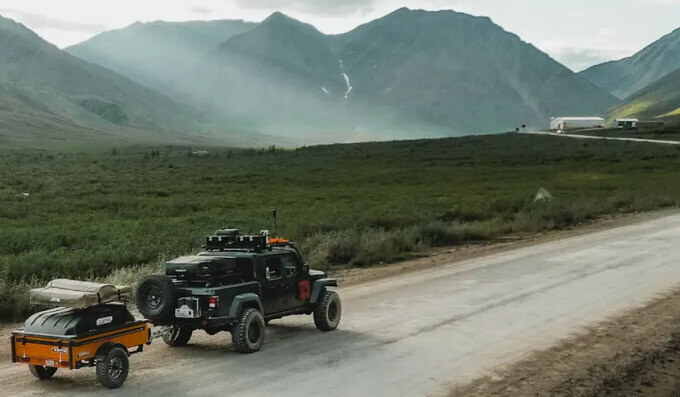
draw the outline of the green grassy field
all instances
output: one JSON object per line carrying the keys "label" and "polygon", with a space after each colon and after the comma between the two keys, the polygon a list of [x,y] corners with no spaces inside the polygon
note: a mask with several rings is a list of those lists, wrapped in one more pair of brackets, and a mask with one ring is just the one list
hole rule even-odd
{"label": "green grassy field", "polygon": [[633,138],[662,140],[671,141],[676,141],[680,140],[680,125],[676,124],[670,124],[663,127],[653,129],[631,130],[606,129],[599,131],[593,130],[589,130],[582,132],[575,132],[576,134],[580,134],[596,136]]}
{"label": "green grassy field", "polygon": [[[644,210],[676,205],[680,200],[680,148],[650,144],[577,140],[515,134],[448,139],[308,147],[292,150],[245,150],[211,149],[206,157],[191,156],[189,149],[165,147],[112,148],[98,153],[57,153],[34,151],[0,151],[0,318],[18,318],[27,311],[26,289],[56,276],[131,282],[166,258],[199,249],[205,235],[220,227],[236,227],[247,232],[270,228],[270,210],[279,209],[279,233],[297,241],[313,267],[364,266],[407,258],[429,247],[458,244],[473,240],[486,240],[513,233],[541,231],[569,226],[603,214]],[[532,202],[537,188],[546,187],[555,197],[552,202]]]}

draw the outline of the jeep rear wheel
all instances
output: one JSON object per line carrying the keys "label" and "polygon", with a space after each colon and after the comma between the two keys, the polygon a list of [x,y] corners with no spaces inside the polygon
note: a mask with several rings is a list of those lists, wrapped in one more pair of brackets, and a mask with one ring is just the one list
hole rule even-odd
{"label": "jeep rear wheel", "polygon": [[177,326],[172,326],[168,333],[163,334],[163,341],[168,345],[174,347],[186,346],[191,338],[192,336],[193,330]]}
{"label": "jeep rear wheel", "polygon": [[103,359],[98,359],[96,365],[96,374],[98,379],[101,384],[108,388],[113,389],[119,388],[125,381],[128,375],[129,369],[129,364],[127,352],[123,349],[119,347],[114,347],[107,352]]}
{"label": "jeep rear wheel", "polygon": [[32,375],[37,378],[42,380],[46,380],[51,378],[57,371],[57,367],[49,367],[37,365],[29,365],[29,370]]}
{"label": "jeep rear wheel", "polygon": [[137,289],[136,300],[137,306],[141,314],[150,320],[160,322],[170,319],[174,312],[176,306],[177,296],[177,291],[172,281],[169,277],[162,275],[151,275],[143,278]]}
{"label": "jeep rear wheel", "polygon": [[322,331],[330,331],[335,330],[338,326],[341,318],[342,310],[342,304],[339,295],[333,291],[325,291],[318,305],[314,311],[314,321],[317,328]]}
{"label": "jeep rear wheel", "polygon": [[265,339],[265,322],[263,316],[257,309],[251,308],[246,308],[242,313],[238,321],[234,326],[232,332],[232,339],[235,350],[241,353],[251,353],[259,351]]}

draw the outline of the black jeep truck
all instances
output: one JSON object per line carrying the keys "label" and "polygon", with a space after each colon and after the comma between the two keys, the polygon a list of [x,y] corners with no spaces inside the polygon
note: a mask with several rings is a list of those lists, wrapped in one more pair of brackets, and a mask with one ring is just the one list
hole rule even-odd
{"label": "black jeep truck", "polygon": [[317,328],[323,331],[336,330],[341,317],[341,302],[338,294],[329,287],[337,287],[337,281],[330,278],[323,272],[310,269],[293,243],[286,240],[270,238],[268,232],[264,231],[257,235],[240,235],[237,229],[217,230],[214,235],[206,237],[205,251],[195,255],[181,257],[167,262],[165,275],[151,275],[143,279],[137,288],[136,301],[139,311],[155,325],[169,326],[169,330],[162,339],[170,346],[182,346],[187,344],[194,330],[202,329],[212,336],[221,331],[231,331],[234,348],[241,353],[250,353],[258,351],[264,342],[265,326],[269,321],[291,315],[312,314]]}

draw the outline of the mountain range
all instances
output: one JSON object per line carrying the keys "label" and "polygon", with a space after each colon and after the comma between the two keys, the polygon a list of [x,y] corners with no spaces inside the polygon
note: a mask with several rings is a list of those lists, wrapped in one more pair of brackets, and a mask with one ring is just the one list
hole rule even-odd
{"label": "mountain range", "polygon": [[630,57],[594,66],[580,73],[580,75],[624,100],[621,103],[606,112],[607,118],[636,117],[642,119],[663,119],[675,124],[680,120],[680,29],[676,29]]}
{"label": "mountain range", "polygon": [[674,31],[656,41],[630,57],[597,65],[580,72],[581,76],[587,79],[621,99],[625,99],[672,72],[680,68],[680,27]]}
{"label": "mountain range", "polygon": [[200,119],[199,113],[186,106],[100,66],[89,63],[67,53],[48,43],[22,25],[11,20],[0,17],[0,90],[3,94],[0,98],[0,110],[3,136],[19,138],[30,135],[68,138],[68,132],[87,134],[114,134],[133,135],[148,132],[173,134]]}
{"label": "mountain range", "polygon": [[[616,98],[568,69],[534,47],[485,18],[450,11],[430,12],[403,8],[344,34],[325,35],[312,26],[277,12],[257,25],[236,21],[218,21],[225,31],[222,42],[215,46],[216,40],[198,40],[211,45],[200,47],[184,44],[195,42],[198,23],[164,23],[136,24],[124,29],[103,34],[66,50],[73,54],[121,73],[191,104],[230,126],[288,136],[305,141],[327,141],[501,132],[523,124],[542,127],[550,117],[560,114],[596,114],[617,103]],[[195,61],[193,70],[189,62],[164,61],[166,55],[150,61],[151,47],[172,48],[172,58]]]}
{"label": "mountain range", "polygon": [[327,35],[310,25],[277,12],[258,24],[238,20],[136,23],[122,29],[106,32],[61,51],[18,23],[0,18],[0,145],[4,134],[53,134],[59,139],[90,134],[130,136],[179,137],[193,142],[227,137],[245,144],[284,142],[311,143],[458,135],[507,131],[523,125],[542,129],[554,115],[624,114],[644,101],[660,104],[648,107],[655,116],[675,112],[674,89],[665,89],[674,81],[672,76],[655,87],[654,83],[680,66],[679,29],[630,58],[599,65],[577,74],[488,19],[450,11],[430,12],[403,8],[343,34]]}

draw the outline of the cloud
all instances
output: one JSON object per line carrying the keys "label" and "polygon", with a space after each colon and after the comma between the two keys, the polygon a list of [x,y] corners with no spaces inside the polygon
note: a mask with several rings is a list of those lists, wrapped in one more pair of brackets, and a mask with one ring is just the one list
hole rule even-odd
{"label": "cloud", "polygon": [[365,14],[373,11],[376,0],[294,0],[234,0],[239,7],[254,9],[283,10],[296,11],[311,14],[336,15],[342,15],[359,13],[360,14]]}
{"label": "cloud", "polygon": [[13,9],[0,9],[0,13],[10,16],[18,20],[32,29],[46,29],[75,32],[98,33],[107,28],[105,25],[90,23],[69,21],[65,20],[57,19],[44,15],[37,14],[30,12]]}

